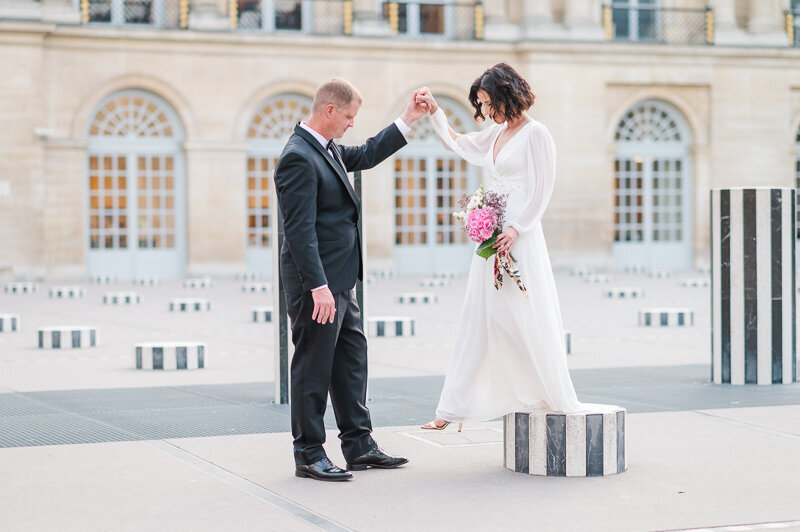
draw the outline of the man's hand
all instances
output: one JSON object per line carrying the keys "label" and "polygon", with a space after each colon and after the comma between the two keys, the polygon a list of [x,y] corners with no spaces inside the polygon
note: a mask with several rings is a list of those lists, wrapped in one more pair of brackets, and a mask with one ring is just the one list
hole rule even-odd
{"label": "man's hand", "polygon": [[327,287],[312,292],[312,296],[314,303],[314,307],[311,319],[320,324],[333,323],[336,310],[335,305],[335,300],[329,288]]}
{"label": "man's hand", "polygon": [[402,120],[408,125],[410,125],[428,112],[428,106],[426,102],[417,97],[422,89],[417,89],[411,96],[406,108],[401,116]]}
{"label": "man's hand", "polygon": [[498,252],[509,251],[518,237],[519,237],[518,231],[514,228],[509,226],[502,232],[498,236],[494,245],[493,246]]}
{"label": "man's hand", "polygon": [[423,87],[415,91],[417,102],[425,105],[430,114],[434,114],[438,109],[438,105],[429,89],[427,87]]}

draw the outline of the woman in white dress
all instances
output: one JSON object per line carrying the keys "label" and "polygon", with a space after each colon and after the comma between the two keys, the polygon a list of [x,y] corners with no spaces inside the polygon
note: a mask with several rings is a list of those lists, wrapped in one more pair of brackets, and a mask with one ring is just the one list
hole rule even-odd
{"label": "woman in white dress", "polygon": [[511,251],[527,290],[527,296],[508,277],[500,290],[494,287],[494,255],[488,259],[473,255],[466,287],[463,310],[435,419],[421,428],[441,430],[452,422],[489,420],[514,411],[537,408],[565,412],[584,410],[577,398],[567,367],[562,323],[556,288],[540,221],[551,197],[555,179],[555,145],[547,127],[526,115],[535,98],[528,84],[512,67],[501,63],[487,70],[472,85],[469,96],[477,121],[487,117],[495,123],[482,131],[459,135],[448,126],[446,117],[427,88],[418,96],[428,104],[434,129],[444,146],[471,163],[488,169],[488,190],[507,195],[506,222],[495,246],[498,251]]}

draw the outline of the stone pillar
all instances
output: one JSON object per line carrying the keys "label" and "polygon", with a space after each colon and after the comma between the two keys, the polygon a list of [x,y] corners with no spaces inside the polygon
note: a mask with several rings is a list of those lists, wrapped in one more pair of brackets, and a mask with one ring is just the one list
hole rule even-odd
{"label": "stone pillar", "polygon": [[735,0],[710,0],[709,5],[713,10],[714,15],[715,41],[716,44],[730,44],[734,45],[747,44],[748,41],[745,32],[738,27],[736,19]]}
{"label": "stone pillar", "polygon": [[391,35],[391,28],[389,22],[384,19],[375,2],[371,0],[353,0],[353,34],[357,36],[387,36]]}
{"label": "stone pillar", "polygon": [[752,40],[753,44],[783,46],[786,44],[786,35],[783,27],[784,23],[782,5],[781,0],[750,0],[749,4],[748,21],[748,30],[752,35]]}
{"label": "stone pillar", "polygon": [[42,15],[41,4],[33,0],[5,0],[0,3],[0,19],[13,19],[36,20],[40,20]]}
{"label": "stone pillar", "polygon": [[191,0],[188,21],[188,28],[194,30],[205,30],[222,31],[230,29],[232,23],[223,9],[222,11],[215,0]]}
{"label": "stone pillar", "polygon": [[574,40],[597,41],[605,40],[605,34],[601,22],[601,0],[567,0],[565,3],[565,24],[569,31],[569,39]]}
{"label": "stone pillar", "polygon": [[550,39],[563,37],[565,33],[565,28],[561,25],[555,23],[553,16],[553,0],[524,0],[523,4],[522,33],[524,38],[533,40],[540,39]]}
{"label": "stone pillar", "polygon": [[487,40],[502,41],[516,41],[520,39],[520,26],[509,21],[507,0],[485,0],[484,5],[485,22],[484,29],[484,37]]}
{"label": "stone pillar", "polygon": [[76,8],[72,0],[42,0],[41,5],[42,21],[60,24],[81,24],[81,16],[79,8]]}
{"label": "stone pillar", "polygon": [[711,375],[713,383],[746,384],[776,384],[797,382],[795,308],[795,191],[790,188],[749,188],[713,189],[711,193],[711,253],[712,275],[711,291],[712,345]]}

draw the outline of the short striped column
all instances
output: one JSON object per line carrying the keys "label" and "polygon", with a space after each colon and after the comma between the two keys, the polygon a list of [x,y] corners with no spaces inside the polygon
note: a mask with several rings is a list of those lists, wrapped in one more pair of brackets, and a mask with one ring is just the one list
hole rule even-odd
{"label": "short striped column", "polygon": [[61,299],[68,298],[72,299],[77,298],[82,298],[84,295],[84,288],[77,286],[57,286],[59,287],[54,287],[49,290],[49,297]]}
{"label": "short striped column", "polygon": [[97,328],[89,326],[57,326],[53,327],[42,327],[38,329],[38,347],[41,349],[73,349],[93,347],[97,346]]}
{"label": "short striped column", "polygon": [[707,278],[694,278],[692,279],[685,279],[680,282],[680,286],[685,287],[706,287],[710,286],[710,280]]}
{"label": "short striped column", "polygon": [[434,287],[447,287],[451,285],[451,280],[446,278],[427,278],[421,280],[419,284],[421,287],[425,287],[429,288]]}
{"label": "short striped column", "polygon": [[272,319],[273,307],[255,307],[251,312],[252,321],[258,323],[258,322],[271,323]]}
{"label": "short striped column", "polygon": [[584,277],[595,274],[596,272],[595,268],[587,267],[574,267],[570,269],[570,276]]}
{"label": "short striped column", "polygon": [[604,297],[611,299],[642,299],[644,296],[644,291],[642,288],[632,287],[617,287],[604,290],[603,293]]}
{"label": "short striped column", "polygon": [[438,296],[433,293],[402,293],[397,295],[395,299],[398,304],[430,304],[438,302]]}
{"label": "short striped column", "polygon": [[623,267],[626,273],[639,274],[644,273],[647,269],[644,265],[640,264],[629,264]]}
{"label": "short striped column", "polygon": [[0,332],[15,332],[19,330],[21,324],[20,320],[20,316],[17,314],[2,313],[0,316]]}
{"label": "short striped column", "polygon": [[191,278],[183,280],[183,287],[192,289],[199,288],[209,288],[213,286],[213,281],[207,277],[202,278]]}
{"label": "short striped column", "polygon": [[457,275],[457,273],[453,271],[447,270],[441,270],[443,271],[438,271],[433,273],[433,278],[454,279]]}
{"label": "short striped column", "polygon": [[568,414],[541,410],[506,414],[504,418],[504,467],[512,471],[538,476],[575,477],[593,477],[617,474],[627,471],[625,437],[625,425],[626,409],[617,406],[592,404],[587,412]]}
{"label": "short striped column", "polygon": [[613,281],[613,277],[608,275],[600,274],[591,274],[584,277],[584,281],[588,283],[608,283]]}
{"label": "short striped column", "polygon": [[169,309],[172,312],[197,312],[210,311],[210,302],[204,298],[178,298],[170,300]]}
{"label": "short striped column", "polygon": [[711,374],[713,383],[744,384],[776,384],[798,382],[796,342],[795,236],[796,232],[794,188],[747,188],[713,189],[711,193],[711,314],[712,348]]}
{"label": "short striped column", "polygon": [[133,284],[137,286],[156,286],[160,285],[161,281],[159,277],[147,276],[136,277],[133,281]]}
{"label": "short striped column", "polygon": [[241,288],[242,292],[251,293],[259,293],[268,292],[272,290],[272,282],[248,282],[243,284]]}
{"label": "short striped column", "polygon": [[10,282],[5,284],[4,288],[5,294],[29,294],[38,293],[38,284],[30,282]]}
{"label": "short striped column", "polygon": [[96,274],[98,275],[93,275],[88,278],[92,284],[98,284],[102,285],[113,284],[117,282],[116,276],[112,274]]}
{"label": "short striped column", "polygon": [[141,297],[139,293],[135,292],[130,292],[121,291],[117,292],[109,292],[103,295],[103,304],[122,305],[138,304],[141,303]]}
{"label": "short striped column", "polygon": [[668,270],[657,269],[655,270],[650,270],[648,273],[648,277],[656,279],[664,279],[672,277],[672,272]]}
{"label": "short striped column", "polygon": [[257,281],[260,279],[260,275],[254,272],[240,272],[235,275],[236,280],[241,281]]}
{"label": "short striped column", "polygon": [[388,268],[378,268],[376,269],[370,270],[368,275],[373,278],[377,280],[394,279],[395,277],[395,270]]}
{"label": "short striped column", "polygon": [[205,344],[200,342],[178,341],[176,342],[153,342],[136,344],[134,348],[136,369],[151,370],[175,370],[204,369],[207,349]]}
{"label": "short striped column", "polygon": [[638,323],[640,326],[657,327],[677,327],[690,326],[694,325],[693,318],[693,311],[688,309],[676,308],[648,308],[639,311]]}
{"label": "short striped column", "polygon": [[565,350],[567,355],[572,354],[572,341],[571,332],[567,331],[563,331],[564,342],[565,346]]}
{"label": "short striped column", "polygon": [[368,332],[371,337],[392,337],[415,336],[415,319],[406,317],[376,317],[374,318],[368,318]]}

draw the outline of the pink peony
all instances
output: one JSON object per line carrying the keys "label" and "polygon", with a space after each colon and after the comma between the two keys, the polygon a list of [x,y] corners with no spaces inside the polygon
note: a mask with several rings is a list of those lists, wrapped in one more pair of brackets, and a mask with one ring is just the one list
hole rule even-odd
{"label": "pink peony", "polygon": [[469,238],[475,242],[480,243],[485,241],[492,237],[496,228],[498,221],[498,217],[496,213],[493,209],[484,207],[484,208],[474,210],[469,213],[466,222],[466,226]]}

